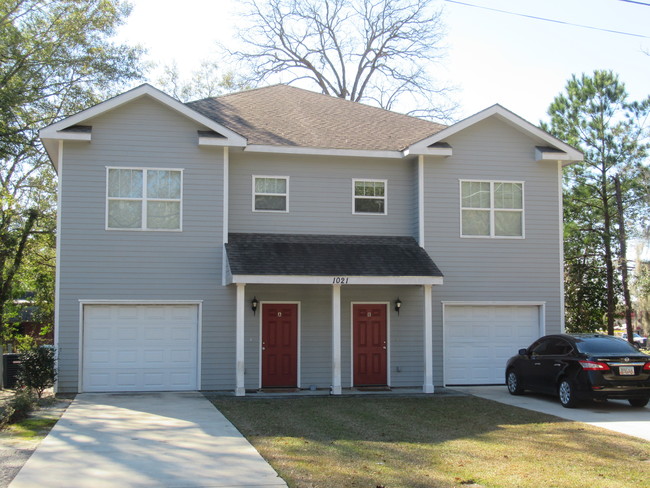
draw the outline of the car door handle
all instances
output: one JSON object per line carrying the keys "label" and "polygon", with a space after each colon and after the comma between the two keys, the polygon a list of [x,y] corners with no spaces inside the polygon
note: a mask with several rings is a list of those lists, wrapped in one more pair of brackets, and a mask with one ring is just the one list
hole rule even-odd
{"label": "car door handle", "polygon": [[554,363],[554,366],[559,367],[563,365],[560,363]]}
{"label": "car door handle", "polygon": [[535,362],[534,364],[535,366],[539,366],[542,364],[539,362]]}

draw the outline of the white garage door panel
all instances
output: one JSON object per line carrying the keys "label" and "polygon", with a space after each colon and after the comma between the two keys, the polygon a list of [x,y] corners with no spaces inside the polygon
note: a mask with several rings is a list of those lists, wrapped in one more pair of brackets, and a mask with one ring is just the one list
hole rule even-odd
{"label": "white garage door panel", "polygon": [[85,305],[84,310],[83,339],[82,390],[87,392],[112,391],[154,391],[197,390],[198,324],[198,307],[194,305]]}
{"label": "white garage door panel", "polygon": [[505,365],[507,359],[515,354],[521,348],[527,346],[540,336],[539,306],[491,306],[447,305],[445,309],[445,322],[444,326],[445,342],[445,356],[444,360],[445,376],[445,383],[449,385],[489,384],[500,384],[504,383]]}

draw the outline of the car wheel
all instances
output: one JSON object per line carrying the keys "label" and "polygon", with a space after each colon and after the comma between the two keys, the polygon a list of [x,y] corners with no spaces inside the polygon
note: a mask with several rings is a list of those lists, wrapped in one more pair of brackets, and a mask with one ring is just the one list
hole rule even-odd
{"label": "car wheel", "polygon": [[644,407],[649,403],[650,399],[650,398],[630,398],[632,399],[628,399],[629,404],[633,407],[639,408]]}
{"label": "car wheel", "polygon": [[573,408],[577,406],[578,402],[575,393],[575,388],[573,383],[571,380],[564,378],[560,383],[558,389],[558,393],[560,401],[563,407],[568,408]]}
{"label": "car wheel", "polygon": [[524,393],[524,389],[522,388],[520,379],[517,373],[512,369],[508,371],[506,379],[507,387],[510,394],[515,395],[520,395]]}

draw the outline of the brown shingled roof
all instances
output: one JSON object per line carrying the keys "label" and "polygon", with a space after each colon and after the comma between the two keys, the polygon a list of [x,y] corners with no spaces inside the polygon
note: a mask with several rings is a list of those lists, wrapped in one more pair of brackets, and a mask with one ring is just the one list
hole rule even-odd
{"label": "brown shingled roof", "polygon": [[445,129],[444,125],[362,104],[285,85],[275,85],[267,87],[187,103],[189,107],[245,137],[250,145],[263,145],[337,149],[400,151],[412,144]]}

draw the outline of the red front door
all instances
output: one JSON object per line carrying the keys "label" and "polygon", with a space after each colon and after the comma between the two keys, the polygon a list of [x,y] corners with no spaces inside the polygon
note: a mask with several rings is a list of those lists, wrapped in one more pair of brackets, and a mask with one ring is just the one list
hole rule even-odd
{"label": "red front door", "polygon": [[353,309],[353,348],[354,386],[383,386],[387,384],[387,309],[385,304],[354,304]]}
{"label": "red front door", "polygon": [[297,387],[297,314],[298,304],[262,304],[262,387]]}

